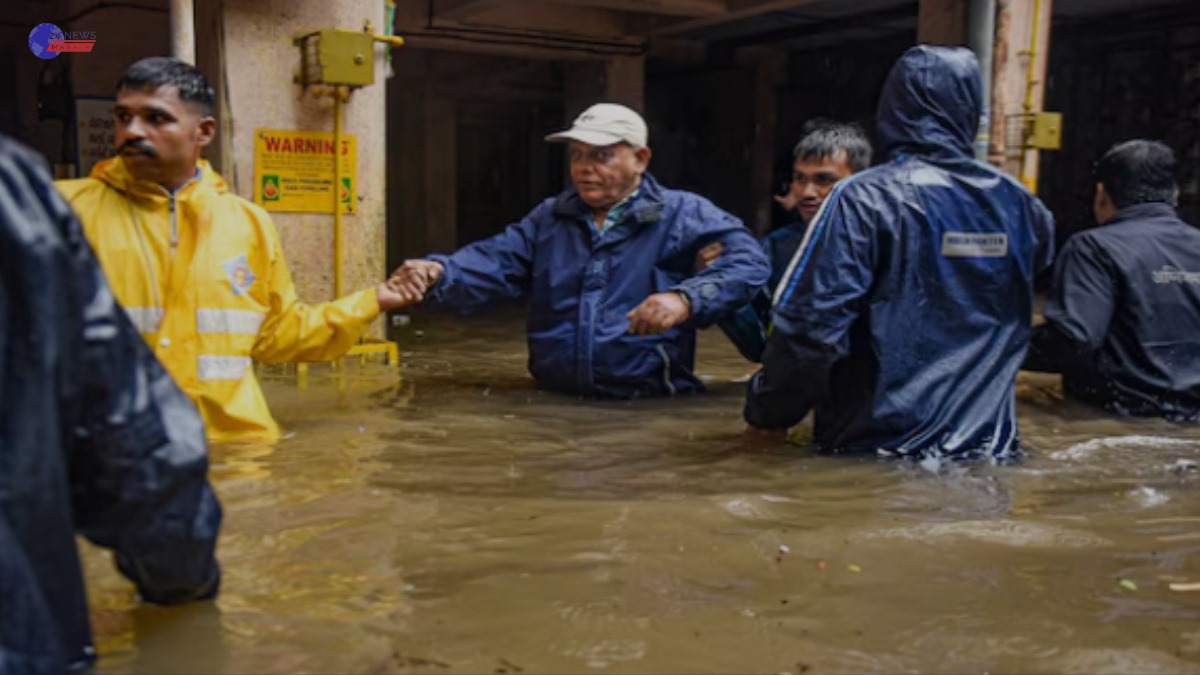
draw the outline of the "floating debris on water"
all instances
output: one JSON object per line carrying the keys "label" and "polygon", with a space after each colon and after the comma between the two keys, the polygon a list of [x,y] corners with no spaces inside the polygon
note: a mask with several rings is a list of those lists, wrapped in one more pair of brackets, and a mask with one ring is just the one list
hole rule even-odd
{"label": "floating debris on water", "polygon": [[1134,581],[1127,579],[1122,579],[1119,583],[1120,586],[1125,589],[1131,591],[1138,591],[1138,586]]}
{"label": "floating debris on water", "polygon": [[1200,591],[1200,583],[1172,583],[1169,587],[1172,591],[1183,592],[1193,592]]}
{"label": "floating debris on water", "polygon": [[1170,471],[1180,474],[1197,471],[1199,467],[1196,461],[1185,459],[1178,459],[1174,464],[1169,467]]}
{"label": "floating debris on water", "polygon": [[862,573],[862,568],[855,564],[850,564],[847,569],[853,573]]}

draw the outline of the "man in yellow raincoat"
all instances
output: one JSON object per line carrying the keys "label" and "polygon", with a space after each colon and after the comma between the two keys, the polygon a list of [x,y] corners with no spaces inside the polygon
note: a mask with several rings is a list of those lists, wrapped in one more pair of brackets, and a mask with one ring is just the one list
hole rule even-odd
{"label": "man in yellow raincoat", "polygon": [[271,363],[329,360],[344,355],[382,311],[396,309],[410,301],[384,284],[321,305],[306,305],[298,300],[275,227],[265,210],[231,192],[225,182],[199,155],[214,138],[213,89],[199,70],[175,58],[151,57],[133,64],[118,83],[114,110],[116,157],[96,165],[89,178],[59,182],[59,189],[72,204],[121,304],[169,372],[198,405],[212,441],[273,441],[280,436],[253,371],[252,361]]}

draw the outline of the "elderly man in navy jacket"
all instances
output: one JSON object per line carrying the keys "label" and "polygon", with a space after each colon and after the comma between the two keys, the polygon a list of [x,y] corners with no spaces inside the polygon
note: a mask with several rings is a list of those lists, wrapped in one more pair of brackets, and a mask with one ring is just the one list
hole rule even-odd
{"label": "elderly man in navy jacket", "polygon": [[[540,388],[591,397],[634,398],[692,392],[704,389],[693,371],[696,331],[741,308],[769,278],[769,262],[743,223],[698,195],[663,188],[647,171],[651,157],[647,126],[638,114],[622,105],[597,104],[580,115],[571,129],[547,137],[548,141],[568,143],[572,189],[541,203],[520,222],[491,238],[468,246],[455,253],[407,261],[392,278],[393,286],[409,296],[466,313],[481,309],[500,298],[528,298],[529,370]],[[693,267],[697,252],[718,241],[725,249],[719,261],[698,274]]]}
{"label": "elderly man in navy jacket", "polygon": [[841,181],[827,200],[777,292],[763,370],[751,381],[745,415],[752,428],[779,431],[796,424],[815,408],[815,438],[821,449],[909,456],[1004,457],[1018,450],[1014,383],[1030,340],[1034,277],[1050,264],[1053,249],[1052,218],[1043,205],[1017,182],[973,158],[973,144],[980,121],[982,93],[978,63],[969,50],[922,46],[907,51],[888,76],[878,109],[878,141],[888,163]]}

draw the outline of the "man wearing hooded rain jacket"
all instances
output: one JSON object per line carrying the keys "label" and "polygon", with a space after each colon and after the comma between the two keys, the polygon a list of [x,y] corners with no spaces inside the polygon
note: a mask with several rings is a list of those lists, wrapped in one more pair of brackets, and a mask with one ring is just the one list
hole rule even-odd
{"label": "man wearing hooded rain jacket", "polygon": [[384,283],[323,304],[307,305],[298,298],[277,232],[267,211],[237,195],[199,154],[215,138],[214,90],[199,69],[173,58],[150,57],[132,64],[117,84],[114,110],[116,157],[96,164],[88,178],[59,182],[59,188],[76,212],[121,304],[162,363],[199,408],[213,442],[270,442],[280,438],[280,429],[272,417],[252,366],[253,362],[280,363],[333,360],[345,354],[383,311],[400,308],[404,303]]}
{"label": "man wearing hooded rain jacket", "polygon": [[752,430],[780,432],[796,424],[815,408],[815,441],[824,451],[871,452],[903,456],[1004,457],[1019,447],[1013,385],[1030,340],[1034,276],[1050,265],[1053,252],[1052,215],[1024,187],[998,170],[973,159],[973,144],[980,121],[983,94],[975,55],[966,49],[923,46],[908,50],[889,74],[878,108],[878,142],[887,163],[842,181],[826,201],[776,294],[771,334],[761,370],[749,384],[745,417]]}

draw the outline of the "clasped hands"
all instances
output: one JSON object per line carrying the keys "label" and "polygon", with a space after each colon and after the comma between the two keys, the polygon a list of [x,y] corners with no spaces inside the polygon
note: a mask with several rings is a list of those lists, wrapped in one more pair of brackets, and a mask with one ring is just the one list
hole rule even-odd
{"label": "clasped hands", "polygon": [[[378,287],[377,294],[381,308],[388,312],[421,303],[429,291],[443,276],[444,268],[440,263],[427,260],[413,259],[407,261],[393,272],[389,279]],[[626,315],[629,320],[629,332],[641,336],[664,333],[684,322],[691,316],[690,303],[682,293],[670,291],[651,295]]]}

